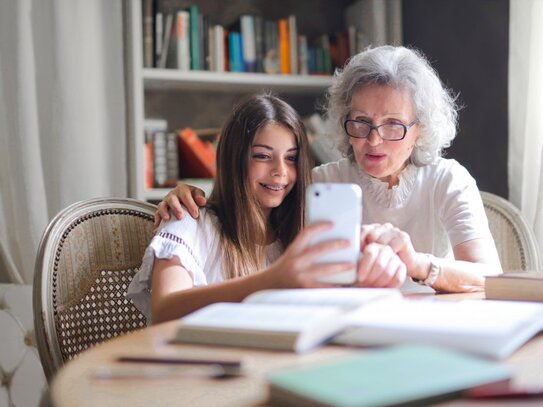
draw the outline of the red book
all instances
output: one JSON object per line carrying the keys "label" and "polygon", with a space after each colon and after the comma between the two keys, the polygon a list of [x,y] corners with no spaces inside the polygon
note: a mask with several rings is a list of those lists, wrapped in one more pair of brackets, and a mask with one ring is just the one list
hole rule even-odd
{"label": "red book", "polygon": [[194,130],[190,128],[186,128],[179,132],[179,149],[180,171],[181,176],[185,178],[194,177],[210,178],[216,176],[216,153],[212,143],[202,141]]}
{"label": "red book", "polygon": [[144,146],[144,155],[143,153],[144,161],[144,182],[145,188],[153,188],[153,176],[154,178],[153,169],[153,148],[152,143],[145,143]]}

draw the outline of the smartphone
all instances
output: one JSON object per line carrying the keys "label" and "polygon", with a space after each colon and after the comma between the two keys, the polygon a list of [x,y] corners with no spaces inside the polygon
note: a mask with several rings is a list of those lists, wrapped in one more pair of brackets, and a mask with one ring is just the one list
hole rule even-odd
{"label": "smartphone", "polygon": [[[328,240],[343,239],[350,241],[350,247],[325,254],[317,260],[321,263],[350,262],[357,265],[360,254],[360,230],[362,219],[362,191],[358,185],[347,183],[313,183],[306,189],[306,218],[308,225],[323,221],[329,221],[333,223],[333,228],[314,237],[311,243],[313,244]],[[319,277],[319,282],[343,285],[353,284],[356,280],[357,269],[355,266],[352,270],[324,277]]]}

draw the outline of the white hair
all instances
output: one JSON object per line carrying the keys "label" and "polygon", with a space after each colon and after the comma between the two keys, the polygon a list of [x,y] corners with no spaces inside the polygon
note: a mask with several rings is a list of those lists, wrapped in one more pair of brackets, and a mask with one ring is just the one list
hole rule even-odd
{"label": "white hair", "polygon": [[436,72],[421,52],[403,47],[383,46],[366,50],[352,57],[342,70],[336,70],[333,83],[327,91],[327,114],[333,125],[335,134],[340,135],[338,146],[344,155],[354,161],[354,153],[342,125],[350,112],[353,93],[358,89],[366,85],[373,84],[390,86],[399,90],[408,92],[412,100],[414,111],[420,127],[420,134],[411,156],[411,162],[418,166],[423,166],[434,162],[451,143],[456,135],[458,112],[455,95],[443,85]]}

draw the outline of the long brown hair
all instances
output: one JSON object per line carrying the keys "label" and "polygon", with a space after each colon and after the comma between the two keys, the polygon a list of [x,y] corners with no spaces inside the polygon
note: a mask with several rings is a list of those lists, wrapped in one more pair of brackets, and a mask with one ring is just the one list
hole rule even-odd
{"label": "long brown hair", "polygon": [[258,201],[249,183],[248,170],[252,144],[256,134],[265,126],[271,123],[279,125],[292,132],[295,138],[298,150],[297,171],[297,180],[293,188],[280,205],[271,211],[270,222],[277,238],[285,248],[291,242],[304,224],[305,190],[311,181],[311,173],[312,163],[305,128],[298,114],[289,104],[272,95],[264,94],[249,97],[236,106],[222,129],[217,149],[217,174],[208,205],[218,218],[220,229],[220,246],[222,251],[223,267],[226,279],[250,274],[262,268],[265,262],[266,222]]}

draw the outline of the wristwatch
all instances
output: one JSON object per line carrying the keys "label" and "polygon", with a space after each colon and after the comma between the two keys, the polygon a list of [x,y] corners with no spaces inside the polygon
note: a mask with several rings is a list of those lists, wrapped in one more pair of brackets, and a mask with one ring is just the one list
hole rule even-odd
{"label": "wristwatch", "polygon": [[441,271],[441,266],[439,265],[435,256],[428,254],[426,254],[430,262],[430,269],[426,279],[420,281],[420,284],[426,285],[432,287],[435,283],[437,280]]}

